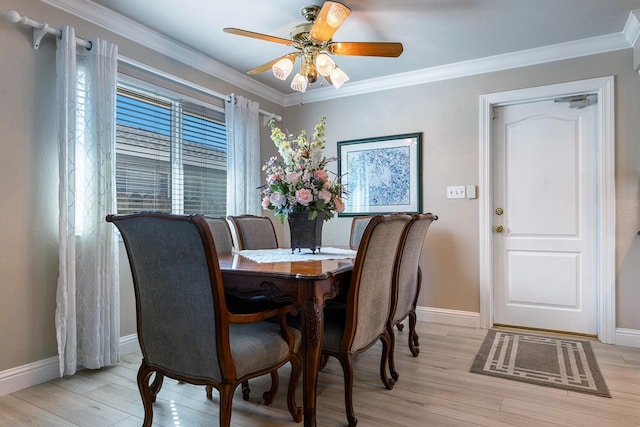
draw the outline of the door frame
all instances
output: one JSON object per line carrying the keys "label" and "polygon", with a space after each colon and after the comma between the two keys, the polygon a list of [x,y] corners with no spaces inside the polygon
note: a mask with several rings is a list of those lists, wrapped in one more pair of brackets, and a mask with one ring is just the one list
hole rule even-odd
{"label": "door frame", "polygon": [[597,110],[596,172],[597,182],[597,220],[598,228],[596,235],[598,246],[597,250],[596,283],[598,307],[597,320],[598,339],[604,343],[611,344],[615,342],[616,319],[615,266],[615,197],[614,76],[603,77],[572,82],[480,95],[479,121],[479,224],[480,327],[487,329],[493,326],[493,187],[492,168],[493,144],[492,113],[493,107],[587,93],[594,93],[598,95]]}

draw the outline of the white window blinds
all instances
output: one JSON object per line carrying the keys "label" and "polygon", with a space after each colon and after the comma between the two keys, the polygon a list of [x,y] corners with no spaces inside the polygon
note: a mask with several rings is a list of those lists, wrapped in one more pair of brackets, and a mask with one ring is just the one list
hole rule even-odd
{"label": "white window blinds", "polygon": [[122,214],[144,211],[156,211],[179,214],[199,213],[223,217],[226,213],[226,167],[227,149],[224,113],[205,106],[161,96],[122,86],[118,90],[116,112],[116,173],[118,212]]}

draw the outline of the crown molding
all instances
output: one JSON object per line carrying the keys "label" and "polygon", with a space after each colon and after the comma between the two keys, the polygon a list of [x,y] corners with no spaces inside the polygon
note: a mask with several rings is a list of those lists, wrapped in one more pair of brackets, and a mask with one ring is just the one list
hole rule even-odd
{"label": "crown molding", "polygon": [[624,28],[623,32],[626,38],[629,43],[634,49],[634,67],[635,71],[640,71],[640,49],[637,48],[640,44],[640,9],[636,9],[631,11],[628,18]]}
{"label": "crown molding", "polygon": [[117,34],[173,59],[255,94],[279,105],[284,105],[284,94],[252,79],[213,59],[201,53],[191,49],[139,23],[114,12],[89,0],[39,0],[50,5]]}
{"label": "crown molding", "polygon": [[635,48],[638,44],[640,35],[640,9],[636,9],[631,11],[628,18],[624,28],[623,33],[630,46]]}
{"label": "crown molding", "polygon": [[256,81],[237,71],[203,54],[178,43],[163,35],[89,0],[39,0],[136,42],[158,52],[284,107],[306,103],[316,102],[393,89],[468,76],[592,55],[635,47],[640,38],[640,9],[631,11],[623,32],[483,58],[355,82],[351,82],[337,90],[331,87],[327,87],[309,90],[304,94],[297,93],[285,94]]}
{"label": "crown molding", "polygon": [[[410,86],[492,72],[586,56],[630,48],[631,46],[625,34],[621,32],[569,42],[488,57],[403,73],[346,84],[337,91],[330,87],[311,90],[303,95],[303,103],[309,103]],[[296,105],[300,103],[300,94],[290,94],[285,96],[285,107]]]}

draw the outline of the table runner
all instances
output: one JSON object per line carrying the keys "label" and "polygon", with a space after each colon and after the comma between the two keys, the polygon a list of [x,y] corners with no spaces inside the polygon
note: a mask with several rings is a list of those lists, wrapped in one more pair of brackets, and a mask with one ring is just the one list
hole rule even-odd
{"label": "table runner", "polygon": [[308,261],[315,261],[356,258],[356,251],[330,247],[322,247],[320,251],[313,253],[309,249],[295,250],[292,254],[291,249],[282,248],[278,249],[250,250],[246,250],[236,251],[236,253],[257,263],[285,262]]}

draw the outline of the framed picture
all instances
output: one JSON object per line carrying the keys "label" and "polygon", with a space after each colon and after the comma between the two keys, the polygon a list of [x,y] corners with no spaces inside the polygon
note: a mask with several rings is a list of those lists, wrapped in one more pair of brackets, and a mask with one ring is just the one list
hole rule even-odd
{"label": "framed picture", "polygon": [[346,209],[338,216],[350,216],[392,213],[396,212],[419,213],[422,207],[421,174],[421,155],[422,133],[405,134],[338,142],[338,172],[348,194],[344,201]]}

